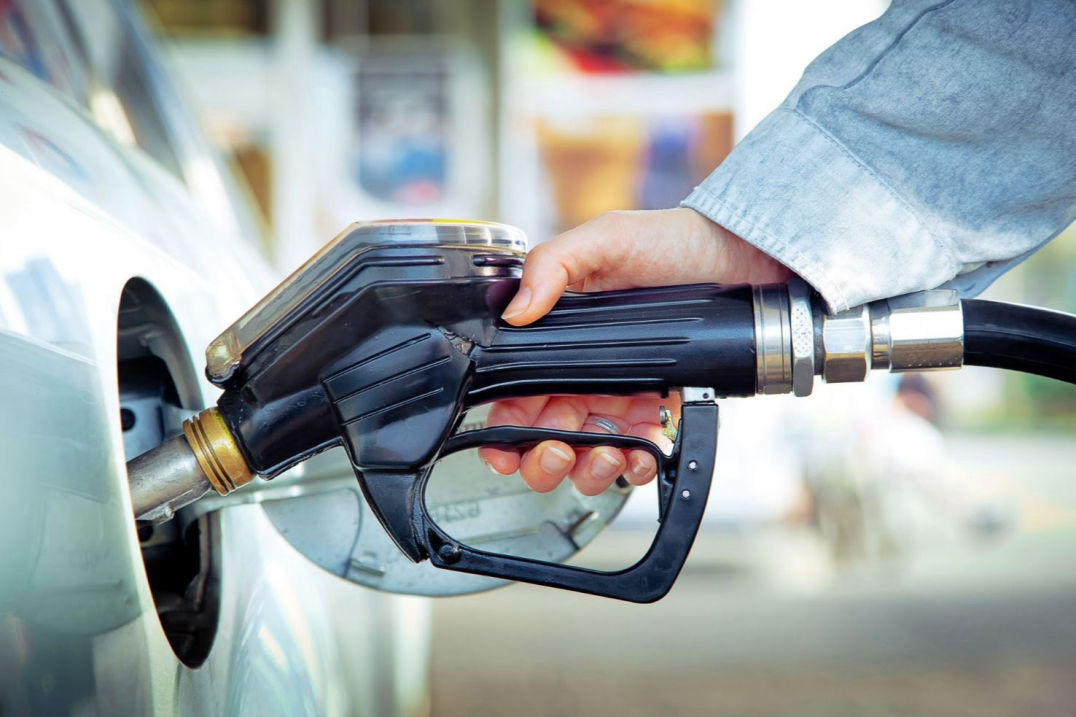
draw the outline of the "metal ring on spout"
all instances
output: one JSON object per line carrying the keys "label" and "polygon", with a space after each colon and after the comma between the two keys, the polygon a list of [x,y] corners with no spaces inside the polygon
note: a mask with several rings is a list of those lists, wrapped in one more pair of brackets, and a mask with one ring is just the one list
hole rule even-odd
{"label": "metal ring on spout", "polygon": [[185,421],[182,426],[184,435],[202,471],[218,494],[225,495],[253,479],[253,473],[247,464],[223,418],[215,407],[199,413]]}

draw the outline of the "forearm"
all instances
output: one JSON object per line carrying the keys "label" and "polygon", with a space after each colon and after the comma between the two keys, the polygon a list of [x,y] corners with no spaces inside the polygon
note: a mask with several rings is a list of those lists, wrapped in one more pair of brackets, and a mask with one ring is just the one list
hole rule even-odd
{"label": "forearm", "polygon": [[1076,42],[1076,4],[1060,0],[1013,5],[969,0],[896,3],[881,18],[846,37],[813,62],[786,101],[747,136],[728,157],[684,202],[800,274],[818,289],[834,309],[950,282],[971,295],[1076,219]]}

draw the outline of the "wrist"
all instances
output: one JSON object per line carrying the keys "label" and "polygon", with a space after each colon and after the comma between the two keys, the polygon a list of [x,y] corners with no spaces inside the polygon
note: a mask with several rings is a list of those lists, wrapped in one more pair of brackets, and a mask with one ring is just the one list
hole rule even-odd
{"label": "wrist", "polygon": [[708,240],[716,246],[718,251],[718,265],[716,269],[719,282],[726,283],[738,282],[756,284],[784,282],[795,276],[794,272],[786,266],[723,226],[713,221],[703,214],[689,207],[681,207],[676,211],[686,211],[694,215],[692,221],[700,226],[700,231],[707,232]]}

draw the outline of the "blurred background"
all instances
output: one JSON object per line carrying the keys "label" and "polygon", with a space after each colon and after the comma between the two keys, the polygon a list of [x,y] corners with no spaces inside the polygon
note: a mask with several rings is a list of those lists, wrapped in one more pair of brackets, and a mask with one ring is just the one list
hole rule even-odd
{"label": "blurred background", "polygon": [[[1076,389],[1046,380],[973,368],[899,382],[878,376],[865,386],[824,386],[810,399],[725,402],[717,472],[705,526],[684,574],[670,596],[654,606],[636,606],[521,586],[434,603],[431,710],[434,715],[701,712],[760,714],[1073,714],[1076,701]],[[366,0],[139,0],[212,140],[245,179],[262,220],[265,250],[281,273],[289,271],[351,221],[395,217],[438,216],[495,219],[523,227],[534,243],[609,209],[674,207],[793,86],[804,66],[827,45],[885,9],[879,0]],[[1072,230],[989,289],[988,297],[1076,311],[1076,237]],[[654,499],[645,489],[584,557],[593,565],[620,564],[642,552],[653,530]]]}

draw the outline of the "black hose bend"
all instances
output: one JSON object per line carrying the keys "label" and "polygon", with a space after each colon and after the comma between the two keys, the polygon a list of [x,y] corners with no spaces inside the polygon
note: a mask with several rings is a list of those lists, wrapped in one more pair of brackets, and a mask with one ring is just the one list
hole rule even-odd
{"label": "black hose bend", "polygon": [[985,366],[1031,373],[1076,384],[1076,316],[1061,312],[1014,304],[982,300],[963,300],[964,331],[964,365]]}

